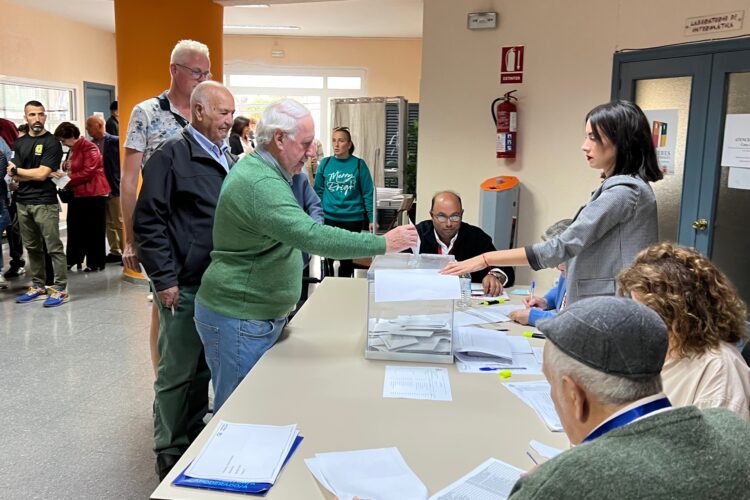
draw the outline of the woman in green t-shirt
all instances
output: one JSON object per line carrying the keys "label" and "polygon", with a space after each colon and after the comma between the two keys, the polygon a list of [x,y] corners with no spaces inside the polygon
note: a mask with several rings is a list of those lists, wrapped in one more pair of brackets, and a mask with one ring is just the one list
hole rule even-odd
{"label": "woman in green t-shirt", "polygon": [[[351,134],[347,127],[338,127],[333,130],[332,143],[334,155],[321,160],[316,174],[314,188],[321,200],[326,225],[342,228],[354,232],[359,232],[366,228],[373,230],[373,183],[369,168],[363,160],[353,155],[355,147],[352,141]],[[353,264],[351,260],[340,260],[339,277],[351,277],[353,273]],[[333,261],[327,260],[326,265],[326,273],[333,276]]]}

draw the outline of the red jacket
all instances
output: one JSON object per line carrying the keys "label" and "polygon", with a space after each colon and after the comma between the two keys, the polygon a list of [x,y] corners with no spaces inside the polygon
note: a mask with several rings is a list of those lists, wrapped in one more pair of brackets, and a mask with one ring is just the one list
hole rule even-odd
{"label": "red jacket", "polygon": [[68,186],[72,188],[76,197],[106,196],[110,194],[110,188],[105,176],[103,164],[103,158],[97,146],[94,143],[82,137],[76,141],[70,153],[70,164],[68,172],[70,179]]}

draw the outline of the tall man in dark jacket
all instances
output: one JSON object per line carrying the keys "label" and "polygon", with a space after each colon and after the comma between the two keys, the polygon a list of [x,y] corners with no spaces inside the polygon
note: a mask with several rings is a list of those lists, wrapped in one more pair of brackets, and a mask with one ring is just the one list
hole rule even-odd
{"label": "tall man in dark jacket", "polygon": [[158,340],[159,360],[155,385],[154,449],[157,455],[157,472],[162,480],[204,426],[203,419],[208,409],[208,388],[210,373],[206,363],[202,344],[194,325],[194,298],[210,259],[214,214],[223,180],[236,160],[223,142],[233,123],[234,98],[227,88],[217,82],[207,81],[196,86],[190,98],[191,122],[182,132],[164,142],[147,161],[143,170],[144,180],[134,213],[134,235],[139,258],[151,281],[159,311],[160,325]]}
{"label": "tall man in dark jacket", "polygon": [[119,137],[106,132],[104,118],[98,115],[93,115],[86,120],[86,130],[88,134],[99,149],[103,156],[105,175],[111,190],[106,206],[106,235],[109,246],[109,253],[106,258],[107,262],[122,262],[123,224],[120,203],[120,160]]}
{"label": "tall man in dark jacket", "polygon": [[[420,238],[420,253],[454,255],[457,261],[468,259],[489,251],[495,250],[491,237],[478,227],[474,226],[462,221],[463,211],[461,199],[455,192],[445,191],[436,194],[433,198],[430,211],[431,219],[420,222],[416,227]],[[484,294],[495,296],[501,294],[504,286],[510,287],[514,285],[515,276],[513,267],[503,267],[472,273],[472,282],[483,283]]]}

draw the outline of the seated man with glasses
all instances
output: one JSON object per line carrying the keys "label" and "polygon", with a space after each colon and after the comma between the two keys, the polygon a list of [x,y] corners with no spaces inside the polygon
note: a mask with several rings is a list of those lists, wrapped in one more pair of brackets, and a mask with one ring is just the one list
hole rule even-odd
{"label": "seated man with glasses", "polygon": [[[416,225],[421,242],[420,253],[454,255],[457,261],[468,259],[489,251],[495,250],[491,237],[478,227],[474,226],[462,221],[463,212],[461,198],[455,193],[450,191],[438,192],[433,198],[430,211],[431,219],[420,222]],[[483,283],[484,294],[494,296],[501,294],[504,287],[513,286],[515,278],[513,267],[502,267],[479,271],[472,274],[472,282]]]}

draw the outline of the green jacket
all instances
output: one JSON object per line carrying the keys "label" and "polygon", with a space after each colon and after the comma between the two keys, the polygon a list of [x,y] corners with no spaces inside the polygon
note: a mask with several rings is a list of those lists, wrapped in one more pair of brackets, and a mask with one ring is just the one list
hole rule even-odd
{"label": "green jacket", "polygon": [[631,499],[750,499],[750,425],[735,414],[725,409],[700,410],[694,407],[681,407],[651,416],[611,431],[593,441],[568,450],[538,467],[533,473],[520,479],[511,492],[510,500],[533,499],[604,499],[608,500]]}
{"label": "green jacket", "polygon": [[213,231],[213,248],[210,265],[204,274],[196,300],[206,307],[222,315],[238,319],[269,320],[285,316],[297,302],[301,289],[303,263],[301,251],[337,259],[363,257],[386,253],[386,238],[368,233],[356,233],[316,223],[301,209],[294,196],[290,185],[277,166],[271,165],[254,153],[245,157],[232,168],[223,185],[216,210]]}

